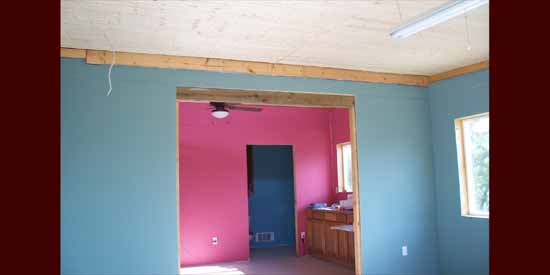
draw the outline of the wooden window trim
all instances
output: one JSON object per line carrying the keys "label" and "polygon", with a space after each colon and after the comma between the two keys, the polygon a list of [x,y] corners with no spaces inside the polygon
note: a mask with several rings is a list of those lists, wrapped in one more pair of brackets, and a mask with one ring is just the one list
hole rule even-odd
{"label": "wooden window trim", "polygon": [[464,143],[464,135],[463,124],[465,120],[481,117],[487,116],[490,114],[487,112],[478,114],[462,117],[455,119],[455,130],[457,153],[458,164],[459,174],[460,196],[461,206],[461,216],[467,217],[482,218],[489,218],[490,213],[474,211],[470,208],[469,195],[468,184],[468,180],[466,158],[466,153]]}
{"label": "wooden window trim", "polygon": [[353,193],[353,190],[346,190],[346,186],[345,185],[344,180],[343,157],[343,147],[347,145],[351,146],[351,142],[342,142],[344,143],[339,143],[336,145],[337,157],[337,172],[338,176],[337,189],[337,193],[347,193],[345,194]]}

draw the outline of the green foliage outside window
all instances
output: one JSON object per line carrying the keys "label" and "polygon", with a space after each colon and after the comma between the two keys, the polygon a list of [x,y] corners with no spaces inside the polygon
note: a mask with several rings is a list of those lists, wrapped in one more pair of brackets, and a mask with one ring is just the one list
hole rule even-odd
{"label": "green foliage outside window", "polygon": [[475,184],[475,194],[477,206],[479,210],[484,211],[488,211],[489,209],[489,139],[489,132],[480,132],[472,134],[473,152],[472,151],[473,158],[474,178]]}

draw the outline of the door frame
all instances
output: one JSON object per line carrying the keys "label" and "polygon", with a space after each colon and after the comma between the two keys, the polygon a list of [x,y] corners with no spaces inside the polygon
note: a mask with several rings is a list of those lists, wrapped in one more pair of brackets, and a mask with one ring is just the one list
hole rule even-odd
{"label": "door frame", "polygon": [[[352,161],[353,171],[352,175],[353,185],[353,220],[355,263],[355,274],[362,274],[361,255],[361,233],[358,164],[356,129],[355,100],[355,96],[350,94],[310,92],[296,92],[264,90],[227,89],[213,88],[182,87],[176,87],[176,163],[177,217],[178,239],[178,271],[181,267],[181,242],[180,238],[181,234],[179,210],[180,206],[179,197],[179,102],[219,102],[240,103],[262,105],[311,107],[321,107],[332,108],[336,107],[347,108],[349,112],[350,140],[352,151]],[[295,233],[297,242],[301,240],[298,229],[296,200],[295,201]],[[296,182],[294,178],[294,195],[296,199]],[[293,148],[293,163],[294,161],[294,145]]]}

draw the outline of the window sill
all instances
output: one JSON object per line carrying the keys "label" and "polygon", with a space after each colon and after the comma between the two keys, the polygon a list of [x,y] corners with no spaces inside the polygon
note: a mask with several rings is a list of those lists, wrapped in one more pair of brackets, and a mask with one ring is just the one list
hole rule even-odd
{"label": "window sill", "polygon": [[488,214],[487,216],[481,215],[472,215],[470,214],[466,215],[462,214],[461,216],[467,218],[476,218],[489,219],[489,218]]}

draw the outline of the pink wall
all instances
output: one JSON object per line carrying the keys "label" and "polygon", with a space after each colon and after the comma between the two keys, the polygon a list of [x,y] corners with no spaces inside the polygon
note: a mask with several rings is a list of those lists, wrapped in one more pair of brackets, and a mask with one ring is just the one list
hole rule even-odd
{"label": "pink wall", "polygon": [[[343,126],[341,112],[335,109],[263,106],[263,111],[258,113],[237,111],[231,111],[229,117],[221,120],[212,117],[207,104],[182,102],[179,107],[180,197],[181,266],[233,261],[247,260],[249,256],[249,240],[246,156],[246,144],[290,144],[294,146],[295,175],[298,218],[298,232],[306,232],[305,209],[312,202],[332,202],[335,197],[334,190],[335,164],[332,160],[332,145],[330,134],[331,123],[335,132],[350,130]],[[212,236],[217,236],[220,242],[216,247],[211,244]],[[301,254],[306,253],[305,248],[299,243]],[[339,140],[341,135],[335,134],[334,140]]]}

